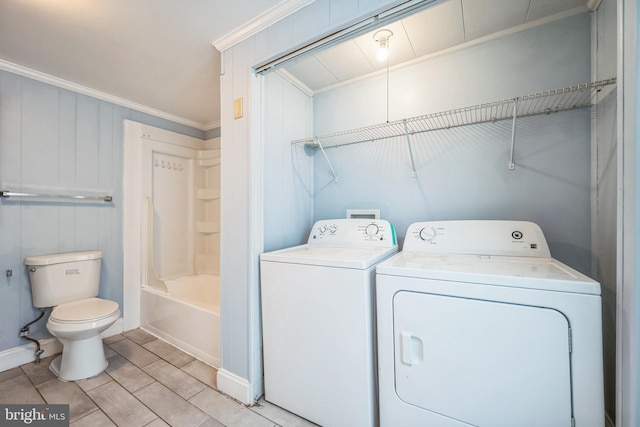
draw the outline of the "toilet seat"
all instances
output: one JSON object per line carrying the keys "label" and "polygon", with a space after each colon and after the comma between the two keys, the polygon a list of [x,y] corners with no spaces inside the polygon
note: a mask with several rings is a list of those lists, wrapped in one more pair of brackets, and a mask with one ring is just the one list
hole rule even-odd
{"label": "toilet seat", "polygon": [[106,300],[98,298],[87,298],[58,305],[53,310],[49,319],[57,323],[70,324],[75,324],[91,322],[95,322],[110,317],[119,312],[119,305],[114,301]]}

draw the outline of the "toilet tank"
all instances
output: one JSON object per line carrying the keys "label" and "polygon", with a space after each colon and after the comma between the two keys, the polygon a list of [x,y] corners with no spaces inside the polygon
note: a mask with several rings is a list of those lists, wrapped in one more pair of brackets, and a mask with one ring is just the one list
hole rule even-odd
{"label": "toilet tank", "polygon": [[50,307],[76,300],[98,296],[102,253],[101,251],[79,252],[55,254],[27,257],[24,262],[28,269],[30,278],[33,306],[37,308]]}

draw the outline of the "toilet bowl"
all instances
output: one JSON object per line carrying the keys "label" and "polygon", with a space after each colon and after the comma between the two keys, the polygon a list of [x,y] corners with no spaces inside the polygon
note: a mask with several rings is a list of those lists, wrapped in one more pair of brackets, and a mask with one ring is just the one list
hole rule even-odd
{"label": "toilet bowl", "polygon": [[117,302],[96,298],[89,298],[59,305],[54,308],[46,325],[48,331],[63,344],[63,353],[51,362],[50,368],[57,377],[65,381],[71,381],[93,377],[104,371],[108,364],[105,355],[102,340],[100,334],[114,323],[121,316]]}
{"label": "toilet bowl", "polygon": [[25,263],[28,267],[31,284],[33,305],[37,308],[53,307],[46,326],[50,333],[63,344],[62,354],[51,362],[50,369],[62,381],[73,381],[97,376],[106,369],[108,364],[100,334],[116,322],[120,315],[118,302],[98,298],[102,253],[98,251],[90,251],[36,256],[26,258]]}

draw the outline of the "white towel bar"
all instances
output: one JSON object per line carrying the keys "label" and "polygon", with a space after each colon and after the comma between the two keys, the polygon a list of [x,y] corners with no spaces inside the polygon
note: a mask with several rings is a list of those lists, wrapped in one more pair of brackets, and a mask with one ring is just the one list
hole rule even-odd
{"label": "white towel bar", "polygon": [[0,197],[4,198],[17,197],[40,198],[68,199],[77,200],[99,201],[110,202],[113,200],[112,196],[78,195],[47,194],[33,193],[20,192],[16,192],[1,190],[0,193]]}

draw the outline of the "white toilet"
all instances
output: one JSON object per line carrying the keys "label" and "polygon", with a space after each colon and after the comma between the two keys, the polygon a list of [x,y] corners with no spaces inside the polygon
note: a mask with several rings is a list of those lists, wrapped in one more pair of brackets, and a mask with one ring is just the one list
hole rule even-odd
{"label": "white toilet", "polygon": [[121,315],[117,302],[98,298],[102,253],[97,251],[45,255],[29,257],[24,259],[29,271],[31,285],[33,306],[37,308],[54,307],[46,325],[48,331],[64,345],[62,355],[51,361],[50,368],[59,379],[66,381],[73,381],[93,377],[104,371],[108,364],[105,355],[100,333],[110,327]]}

